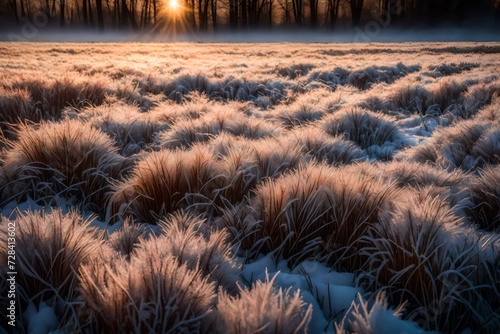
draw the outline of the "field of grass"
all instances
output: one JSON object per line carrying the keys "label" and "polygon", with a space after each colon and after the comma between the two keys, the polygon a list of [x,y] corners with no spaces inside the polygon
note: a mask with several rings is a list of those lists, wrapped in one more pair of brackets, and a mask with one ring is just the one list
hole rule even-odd
{"label": "field of grass", "polygon": [[[289,43],[238,44],[178,43],[0,43],[0,305],[4,311],[9,305],[9,238],[15,237],[17,332],[45,333],[59,328],[63,332],[126,333],[130,332],[205,333],[417,333],[430,331],[449,333],[500,333],[500,43],[297,44]],[[11,331],[8,314],[2,310],[0,325]]]}

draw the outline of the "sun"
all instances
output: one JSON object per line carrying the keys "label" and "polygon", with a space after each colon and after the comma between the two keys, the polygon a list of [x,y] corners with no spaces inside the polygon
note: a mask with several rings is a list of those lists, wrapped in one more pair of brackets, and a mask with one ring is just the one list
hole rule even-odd
{"label": "sun", "polygon": [[168,0],[168,7],[173,11],[179,11],[180,9],[180,5],[179,0]]}

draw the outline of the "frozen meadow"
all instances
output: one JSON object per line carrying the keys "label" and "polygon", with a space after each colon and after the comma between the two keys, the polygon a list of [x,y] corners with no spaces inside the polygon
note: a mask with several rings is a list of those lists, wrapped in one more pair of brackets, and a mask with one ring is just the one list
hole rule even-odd
{"label": "frozen meadow", "polygon": [[500,333],[500,43],[375,43],[369,44],[289,43],[0,43],[0,307],[0,332],[12,330],[8,316],[8,222],[15,222],[17,333],[135,333]]}

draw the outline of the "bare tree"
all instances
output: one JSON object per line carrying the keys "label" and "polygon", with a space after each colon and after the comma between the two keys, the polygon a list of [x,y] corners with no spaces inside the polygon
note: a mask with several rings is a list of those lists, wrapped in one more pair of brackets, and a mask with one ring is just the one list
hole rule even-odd
{"label": "bare tree", "polygon": [[59,7],[60,23],[60,27],[63,28],[65,27],[65,4],[66,4],[65,0],[59,0]]}
{"label": "bare tree", "polygon": [[239,6],[239,0],[229,0],[229,18],[230,26],[232,30],[236,30],[238,27]]}
{"label": "bare tree", "polygon": [[291,6],[292,8],[290,0],[278,0],[278,6],[282,9],[283,13],[283,20],[285,24],[290,24],[291,22],[291,13],[292,11]]}
{"label": "bare tree", "polygon": [[83,0],[82,10],[83,22],[85,27],[87,27],[89,26],[88,13],[87,0]]}
{"label": "bare tree", "polygon": [[354,27],[356,27],[360,25],[361,18],[363,7],[364,0],[349,0],[351,11],[352,22]]}
{"label": "bare tree", "polygon": [[[102,7],[102,0],[96,0],[97,19],[98,23],[98,27],[99,31],[104,31],[104,19]],[[64,0],[59,0],[62,1]]]}
{"label": "bare tree", "polygon": [[217,7],[218,1],[216,0],[210,0],[211,13],[212,25],[213,30],[216,30],[217,28]]}
{"label": "bare tree", "polygon": [[318,9],[319,0],[309,0],[310,17],[311,21],[311,27],[313,28],[317,28],[318,22]]}
{"label": "bare tree", "polygon": [[268,23],[270,27],[273,25],[273,17],[274,11],[273,12],[274,5],[274,1],[276,0],[268,0]]}
{"label": "bare tree", "polygon": [[250,0],[246,3],[248,3],[248,18],[249,24],[251,27],[255,27],[259,25],[260,19],[264,9],[268,6],[268,0]]}
{"label": "bare tree", "polygon": [[327,0],[327,6],[326,10],[328,19],[328,24],[330,29],[333,30],[337,21],[338,15],[339,15],[340,7],[341,0]]}
{"label": "bare tree", "polygon": [[17,5],[17,0],[9,0],[9,5],[13,14],[13,15],[15,19],[16,24],[20,23],[19,22],[19,19]]}
{"label": "bare tree", "polygon": [[303,0],[292,0],[292,6],[293,14],[295,22],[298,26],[301,26],[303,21],[302,19],[303,17]]}

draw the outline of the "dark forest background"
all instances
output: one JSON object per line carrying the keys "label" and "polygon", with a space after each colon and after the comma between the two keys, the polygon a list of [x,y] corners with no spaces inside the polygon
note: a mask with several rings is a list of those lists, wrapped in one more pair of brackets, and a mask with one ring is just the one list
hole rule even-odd
{"label": "dark forest background", "polygon": [[332,0],[179,0],[180,9],[174,10],[167,0],[0,0],[0,29],[15,28],[31,23],[40,28],[86,29],[96,31],[166,31],[175,29],[177,31],[215,31],[224,29],[241,30],[276,27],[285,28],[306,28],[341,31],[374,21],[380,26],[385,27],[429,28],[447,26],[458,26],[464,28],[481,26],[492,27],[497,30],[500,25],[500,0]]}

